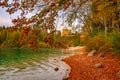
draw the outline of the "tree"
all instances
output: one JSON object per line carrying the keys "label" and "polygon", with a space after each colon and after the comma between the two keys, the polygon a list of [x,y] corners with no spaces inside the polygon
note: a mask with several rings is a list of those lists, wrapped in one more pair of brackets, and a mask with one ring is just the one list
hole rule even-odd
{"label": "tree", "polygon": [[[2,0],[4,1],[0,1],[0,6],[5,7],[8,9],[6,10],[9,14],[13,14],[18,11],[22,12],[21,13],[21,14],[22,15],[17,18],[12,20],[12,21],[16,27],[19,26],[25,25],[23,26],[30,25],[36,25],[36,24],[40,26],[41,27],[45,27],[46,30],[54,31],[54,21],[56,16],[57,18],[58,13],[56,13],[60,10],[67,10],[69,7],[73,9],[74,11],[74,7],[75,9],[76,5],[80,5],[81,6],[86,2],[89,0],[79,0],[81,1],[77,0],[12,0],[11,2],[8,0]],[[35,15],[34,15],[30,18],[26,18],[26,15],[29,13],[35,13]],[[79,4],[76,4],[77,1],[79,1]]]}
{"label": "tree", "polygon": [[91,26],[95,27],[94,26],[97,28],[96,26],[100,27],[98,28],[103,28],[104,26],[104,29],[105,31],[104,30],[106,37],[108,33],[109,30],[110,32],[110,28],[117,27],[120,25],[119,21],[120,22],[119,18],[120,20],[119,14],[120,16],[120,11],[119,7],[120,1],[118,0],[108,1],[110,0],[103,0],[99,1],[95,0],[91,0],[92,4],[91,6],[92,16],[92,20],[93,20],[92,24],[95,24]]}
{"label": "tree", "polygon": [[[18,11],[21,11],[21,16],[20,16],[17,18],[12,20],[12,23],[13,21],[15,27],[24,26],[30,26],[34,27],[35,26],[39,27],[39,29],[44,31],[47,32],[49,31],[50,34],[49,35],[46,39],[48,42],[52,43],[53,37],[52,38],[51,34],[54,34],[56,30],[56,27],[54,26],[54,22],[56,18],[58,15],[58,11],[63,10],[61,11],[66,11],[65,15],[67,16],[66,22],[67,20],[70,25],[69,25],[70,27],[73,21],[74,23],[74,20],[79,19],[80,23],[84,24],[83,25],[86,29],[89,35],[90,33],[91,37],[93,37],[95,32],[98,31],[104,30],[104,33],[107,37],[108,32],[109,32],[115,28],[120,29],[120,0],[111,0],[113,1],[107,0],[70,0],[11,0],[14,2],[10,2],[9,0],[1,0],[0,2],[0,6],[2,7],[6,7],[8,13],[13,14]],[[26,15],[30,13],[34,13],[34,14],[31,18],[27,18]],[[25,32],[25,36],[27,34],[26,30]],[[50,40],[47,40],[48,39]]]}

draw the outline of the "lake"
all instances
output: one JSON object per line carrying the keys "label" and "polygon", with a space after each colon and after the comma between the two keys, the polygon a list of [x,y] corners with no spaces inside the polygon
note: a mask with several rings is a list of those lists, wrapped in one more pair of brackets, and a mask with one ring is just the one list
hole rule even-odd
{"label": "lake", "polygon": [[66,54],[62,53],[61,49],[55,49],[51,48],[53,49],[45,48],[40,48],[36,54],[35,52],[34,54],[33,49],[0,49],[0,80],[19,80],[17,79],[22,80],[34,80],[32,79],[37,80],[63,80],[63,77],[69,76],[68,75],[70,71],[70,68],[66,63],[61,60],[62,59],[66,57],[69,57],[67,56],[71,54]]}

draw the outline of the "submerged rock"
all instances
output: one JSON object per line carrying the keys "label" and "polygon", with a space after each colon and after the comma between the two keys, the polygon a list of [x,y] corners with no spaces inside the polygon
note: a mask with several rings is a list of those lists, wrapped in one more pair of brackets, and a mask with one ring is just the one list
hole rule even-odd
{"label": "submerged rock", "polygon": [[64,80],[68,80],[68,76],[66,76],[62,79]]}
{"label": "submerged rock", "polygon": [[53,69],[56,71],[58,71],[60,69],[57,67]]}
{"label": "submerged rock", "polygon": [[6,71],[7,69],[8,68],[0,67],[0,71]]}
{"label": "submerged rock", "polygon": [[69,75],[67,75],[63,77],[63,80],[68,80],[69,79]]}

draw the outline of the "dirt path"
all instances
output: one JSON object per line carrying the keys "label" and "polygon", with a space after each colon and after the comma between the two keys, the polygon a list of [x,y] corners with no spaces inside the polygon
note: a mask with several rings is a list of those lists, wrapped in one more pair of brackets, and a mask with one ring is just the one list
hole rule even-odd
{"label": "dirt path", "polygon": [[[71,71],[69,75],[69,80],[120,80],[120,58],[118,58],[115,56],[113,56],[109,54],[107,54],[103,57],[98,57],[98,55],[92,56],[93,57],[89,57],[86,55],[82,54],[78,54],[76,55],[75,55],[65,59],[63,60],[71,67]],[[97,68],[96,69],[95,64],[99,64],[98,63],[102,64],[104,66],[101,68]]]}

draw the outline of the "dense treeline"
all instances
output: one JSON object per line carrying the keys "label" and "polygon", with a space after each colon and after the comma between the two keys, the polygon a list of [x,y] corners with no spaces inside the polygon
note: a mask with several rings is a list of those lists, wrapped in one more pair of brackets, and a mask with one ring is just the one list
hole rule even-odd
{"label": "dense treeline", "polygon": [[76,33],[72,35],[68,36],[61,36],[61,32],[59,31],[53,32],[55,33],[50,33],[46,31],[42,30],[38,30],[33,28],[32,30],[31,27],[18,28],[10,27],[4,28],[6,27],[0,27],[0,48],[43,48],[41,47],[46,48],[66,48],[70,46],[76,46],[80,45],[80,34]]}
{"label": "dense treeline", "polygon": [[[59,34],[53,34],[55,29],[54,22],[59,14],[57,13],[62,10],[64,12],[65,10],[65,14],[62,16],[64,17],[66,16],[67,18],[65,22],[68,22],[68,24],[72,24],[77,18],[79,20],[80,24],[82,24],[83,26],[82,34],[85,36],[81,38],[83,39],[84,45],[88,47],[88,50],[96,49],[98,52],[102,52],[105,53],[109,51],[111,52],[113,51],[119,53],[120,53],[120,29],[120,0],[37,0],[33,1],[33,2],[28,0],[20,1],[16,1],[12,0],[15,2],[8,3],[8,0],[6,1],[7,0],[0,2],[0,6],[5,7],[8,9],[6,11],[11,14],[15,13],[16,11],[21,10],[21,16],[17,18],[12,20],[16,27],[26,25],[36,25],[37,27],[40,26],[41,28],[45,28],[46,30],[50,30],[50,35],[46,37],[44,35],[43,38],[39,37],[37,39],[35,36],[31,42],[35,47],[36,42],[39,42],[39,38],[44,40],[44,45],[48,45],[53,47],[53,45],[56,46],[55,44],[60,45],[63,47],[64,45],[64,43],[71,43],[69,42],[73,39],[68,39],[66,38],[58,39],[62,37],[59,37],[55,39],[54,36]],[[27,44],[29,42],[29,38],[39,33],[34,32],[36,33],[33,32],[32,36],[21,36],[24,37],[20,42],[24,42],[26,40]],[[32,12],[32,11],[37,10],[38,14],[37,12],[35,15],[28,19],[25,15]],[[25,29],[25,33],[27,34],[30,32],[26,30]],[[4,33],[5,37],[5,38],[2,39],[6,39],[6,33]],[[2,45],[3,44],[3,40],[1,40]],[[58,41],[59,42],[54,42],[54,41]],[[82,25],[78,26],[78,27],[82,27],[80,26]],[[46,35],[46,33],[43,34]],[[6,43],[5,41],[4,45]],[[21,34],[20,37],[22,34],[21,32]],[[45,40],[44,37],[46,38]],[[21,43],[24,44],[26,43]],[[42,44],[43,46],[43,43],[41,43]]]}
{"label": "dense treeline", "polygon": [[84,33],[84,34],[88,33],[86,36],[85,40],[84,41],[85,44],[88,48],[90,50],[94,49],[98,51],[103,53],[110,52],[120,53],[120,44],[119,46],[120,42],[120,1],[118,0],[111,0],[113,1],[107,0],[101,0],[99,1],[95,0],[91,0],[90,9],[89,13],[85,17],[86,20],[84,22],[85,24],[83,29]]}

